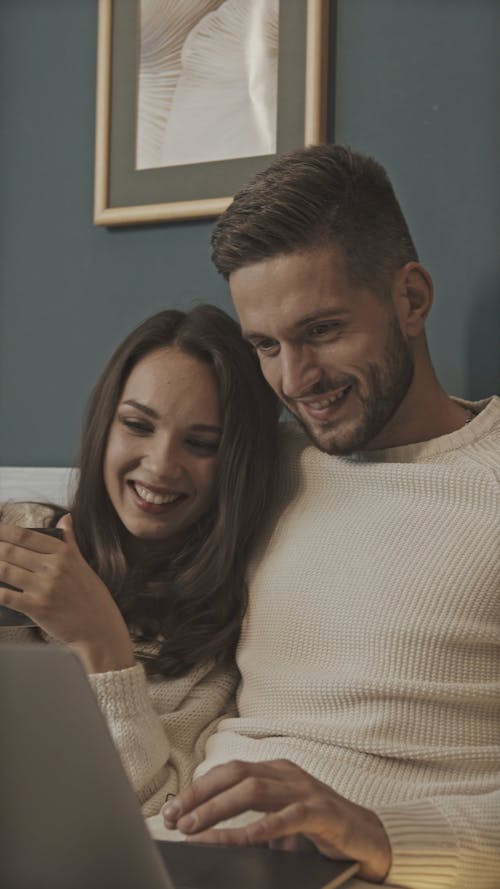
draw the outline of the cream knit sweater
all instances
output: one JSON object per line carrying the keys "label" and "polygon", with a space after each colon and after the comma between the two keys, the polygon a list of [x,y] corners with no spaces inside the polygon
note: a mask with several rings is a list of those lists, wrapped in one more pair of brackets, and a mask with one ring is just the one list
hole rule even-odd
{"label": "cream knit sweater", "polygon": [[289,758],[350,799],[377,811],[390,837],[394,861],[386,883],[411,889],[498,889],[500,885],[500,634],[499,560],[500,398],[472,405],[481,412],[470,424],[449,435],[411,446],[335,459],[318,451],[292,423],[285,436],[280,515],[251,571],[250,602],[236,659],[242,676],[237,695],[239,715],[226,714],[236,677],[201,668],[182,680],[151,682],[148,689],[141,667],[89,677],[146,815],[158,812],[165,794],[212,766],[232,758],[251,760]]}

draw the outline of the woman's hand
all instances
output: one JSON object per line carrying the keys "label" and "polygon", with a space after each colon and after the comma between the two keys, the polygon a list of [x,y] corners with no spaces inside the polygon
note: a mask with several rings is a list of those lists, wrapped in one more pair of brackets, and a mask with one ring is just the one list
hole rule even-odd
{"label": "woman's hand", "polygon": [[81,555],[73,531],[71,516],[67,514],[59,520],[57,527],[63,530],[64,541],[9,524],[0,523],[0,580],[18,588],[21,592],[0,588],[0,603],[21,612],[29,617],[52,637],[65,643],[79,654],[88,673],[127,668],[134,665],[133,647],[126,624],[108,589]]}

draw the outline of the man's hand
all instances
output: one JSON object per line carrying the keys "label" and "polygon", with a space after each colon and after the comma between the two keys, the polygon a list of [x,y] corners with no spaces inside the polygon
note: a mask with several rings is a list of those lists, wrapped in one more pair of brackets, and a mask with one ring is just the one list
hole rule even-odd
{"label": "man's hand", "polygon": [[[177,828],[197,842],[244,845],[267,843],[280,838],[304,835],[323,854],[334,859],[352,858],[360,862],[359,876],[377,883],[385,879],[391,865],[391,850],[386,832],[375,814],[347,800],[291,762],[283,760],[258,763],[232,762],[212,769],[164,807],[163,816],[167,829]],[[217,823],[240,814],[248,809],[266,813],[263,817],[242,828],[213,828]]]}

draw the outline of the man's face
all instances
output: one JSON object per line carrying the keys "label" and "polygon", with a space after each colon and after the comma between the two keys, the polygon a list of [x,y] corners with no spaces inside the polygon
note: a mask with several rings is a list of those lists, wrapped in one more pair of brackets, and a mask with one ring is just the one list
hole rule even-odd
{"label": "man's face", "polygon": [[367,288],[349,283],[341,253],[333,247],[280,256],[244,267],[230,275],[230,288],[245,338],[255,347],[265,378],[286,406],[296,417],[318,448],[331,454],[346,454],[357,450],[391,446],[383,430],[396,413],[411,384],[413,376],[413,361],[411,349],[401,330],[391,294],[383,300]]}

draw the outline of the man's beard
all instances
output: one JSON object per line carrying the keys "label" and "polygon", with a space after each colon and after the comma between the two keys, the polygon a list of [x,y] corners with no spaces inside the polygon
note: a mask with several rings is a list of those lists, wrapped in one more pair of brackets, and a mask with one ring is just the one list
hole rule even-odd
{"label": "man's beard", "polygon": [[364,383],[367,390],[362,396],[356,377],[347,377],[334,381],[329,380],[319,385],[313,394],[319,397],[343,386],[351,385],[347,398],[353,393],[361,407],[361,414],[358,422],[351,430],[350,434],[342,440],[342,419],[324,425],[325,434],[331,429],[335,438],[327,444],[317,436],[309,424],[295,410],[294,401],[281,396],[286,406],[292,413],[317,448],[331,455],[343,456],[361,450],[380,433],[395,413],[409,390],[414,374],[414,361],[409,347],[401,332],[396,318],[391,323],[383,355],[383,360],[381,364],[367,363]]}

